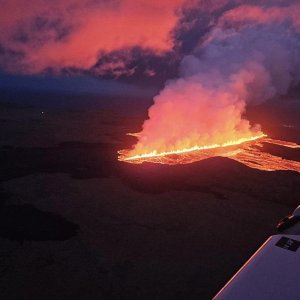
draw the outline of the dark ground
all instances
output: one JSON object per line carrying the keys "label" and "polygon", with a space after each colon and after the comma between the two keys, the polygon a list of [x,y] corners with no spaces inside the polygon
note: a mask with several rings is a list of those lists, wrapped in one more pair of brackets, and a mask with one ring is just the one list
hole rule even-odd
{"label": "dark ground", "polygon": [[[50,108],[41,115],[41,108],[0,105],[0,283],[1,299],[193,299],[210,299],[229,279],[274,230],[277,221],[290,212],[299,204],[300,188],[300,175],[293,172],[267,172],[251,169],[235,161],[217,157],[189,165],[169,166],[145,164],[133,165],[117,162],[117,150],[128,147],[133,143],[132,137],[126,137],[124,133],[138,130],[142,119],[140,113],[131,116],[105,109],[89,111],[56,111]],[[265,127],[273,137],[299,142],[299,127],[293,109],[289,118],[276,123],[267,121]],[[278,146],[268,146],[268,152],[299,160],[299,150],[285,150]],[[252,117],[260,122],[269,118],[262,114]],[[289,120],[294,127],[283,126]]]}

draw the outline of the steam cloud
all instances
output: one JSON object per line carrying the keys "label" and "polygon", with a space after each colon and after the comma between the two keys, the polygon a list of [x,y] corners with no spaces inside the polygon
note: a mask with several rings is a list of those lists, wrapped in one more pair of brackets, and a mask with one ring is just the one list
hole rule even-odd
{"label": "steam cloud", "polygon": [[259,103],[278,95],[285,94],[293,84],[299,83],[300,77],[300,37],[299,33],[300,25],[299,17],[300,13],[300,5],[293,2],[286,1],[284,5],[274,4],[274,1],[262,1],[265,6],[249,5],[240,5],[224,12],[217,20],[203,41],[197,45],[191,54],[184,57],[180,67],[180,78],[167,82],[165,87],[154,100],[154,104],[149,110],[149,119],[145,121],[137,143],[131,153],[133,155],[149,153],[154,150],[161,152],[206,145],[221,144],[244,137],[250,137],[261,132],[258,125],[253,126],[243,117],[246,107],[250,103]]}

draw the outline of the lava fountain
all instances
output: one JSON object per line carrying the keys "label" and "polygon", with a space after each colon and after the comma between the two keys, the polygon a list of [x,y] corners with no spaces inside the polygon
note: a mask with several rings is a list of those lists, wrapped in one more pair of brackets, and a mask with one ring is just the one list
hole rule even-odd
{"label": "lava fountain", "polygon": [[[184,57],[180,65],[179,78],[167,82],[164,89],[154,99],[154,103],[150,108],[148,114],[149,118],[145,121],[141,132],[135,135],[138,140],[131,150],[119,151],[119,160],[131,163],[137,163],[148,162],[170,164],[182,164],[189,163],[215,156],[224,156],[241,162],[251,167],[269,171],[276,170],[291,170],[300,172],[300,162],[290,161],[264,152],[264,144],[269,143],[282,147],[299,148],[297,144],[270,139],[262,131],[259,124],[252,125],[245,117],[246,108],[250,105],[256,105],[279,96],[287,94],[290,87],[300,82],[300,53],[299,49],[300,27],[296,19],[291,18],[294,10],[293,6],[287,6],[283,15],[281,8],[275,8],[244,6],[244,18],[237,19],[239,8],[235,8],[231,11],[224,13],[214,25],[211,30],[193,50],[191,54]],[[271,17],[276,10],[276,18]]]}

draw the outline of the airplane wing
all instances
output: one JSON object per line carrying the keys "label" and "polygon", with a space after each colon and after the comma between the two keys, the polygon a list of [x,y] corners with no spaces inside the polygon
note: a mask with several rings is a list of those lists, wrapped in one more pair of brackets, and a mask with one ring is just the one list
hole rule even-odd
{"label": "airplane wing", "polygon": [[281,220],[277,226],[277,230],[281,233],[270,237],[229,281],[213,299],[216,300],[266,300],[284,300],[282,299],[296,300],[300,299],[300,206],[291,215]]}

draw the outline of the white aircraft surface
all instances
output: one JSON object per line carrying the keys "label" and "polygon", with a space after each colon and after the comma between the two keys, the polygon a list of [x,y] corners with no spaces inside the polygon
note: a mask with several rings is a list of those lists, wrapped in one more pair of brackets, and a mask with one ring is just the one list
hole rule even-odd
{"label": "white aircraft surface", "polygon": [[216,300],[300,300],[300,205],[296,210],[290,215],[281,220],[277,226],[279,234],[271,236],[230,280],[213,299]]}

